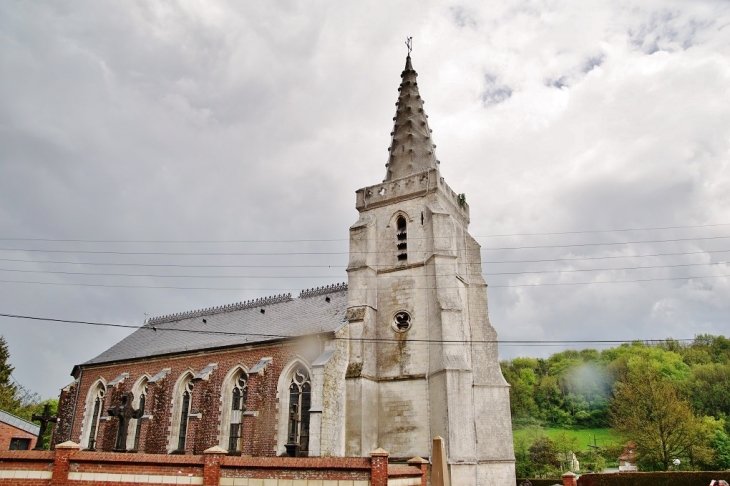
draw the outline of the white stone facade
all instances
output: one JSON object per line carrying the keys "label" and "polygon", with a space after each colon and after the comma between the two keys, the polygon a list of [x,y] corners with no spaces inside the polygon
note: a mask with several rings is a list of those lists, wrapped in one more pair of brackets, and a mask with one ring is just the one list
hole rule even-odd
{"label": "white stone facade", "polygon": [[[346,456],[360,456],[378,447],[388,450],[393,458],[430,457],[431,439],[437,435],[444,436],[453,485],[513,485],[515,480],[508,384],[504,380],[499,367],[495,331],[489,323],[485,281],[482,276],[479,244],[468,234],[469,208],[444,182],[436,168],[422,172],[357,191],[357,207],[361,218],[351,227],[348,302],[348,316],[351,337],[363,339],[350,341],[349,360],[346,377]],[[411,315],[410,328],[401,333],[395,324],[396,314],[403,311]],[[405,257],[400,249],[397,244],[406,241]]]}

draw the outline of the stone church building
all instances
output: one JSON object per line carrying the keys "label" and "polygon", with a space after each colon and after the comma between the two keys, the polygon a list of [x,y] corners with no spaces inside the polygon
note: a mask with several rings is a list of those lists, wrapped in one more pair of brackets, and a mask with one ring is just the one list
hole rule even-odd
{"label": "stone church building", "polygon": [[515,480],[508,386],[498,364],[496,333],[489,321],[485,280],[482,275],[480,245],[468,234],[469,205],[442,179],[410,55],[402,73],[385,181],[355,191],[359,219],[350,228],[348,283],[302,291],[298,296],[284,295],[150,319],[139,329],[103,353],[73,369],[74,382],[62,391],[54,442],[73,441],[92,451],[136,451],[161,454],[198,454],[213,445],[246,456],[366,456],[377,447],[390,451],[391,459],[430,458],[433,436],[443,436],[453,485],[513,485]]}

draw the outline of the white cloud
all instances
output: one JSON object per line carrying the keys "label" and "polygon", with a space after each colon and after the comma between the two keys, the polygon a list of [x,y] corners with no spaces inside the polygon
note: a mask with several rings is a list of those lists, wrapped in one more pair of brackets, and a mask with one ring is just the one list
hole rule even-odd
{"label": "white cloud", "polygon": [[[690,275],[727,275],[726,266],[611,270],[615,268],[727,261],[728,242],[720,239],[609,246],[491,250],[485,248],[727,236],[729,227],[672,230],[491,238],[487,235],[729,223],[730,195],[730,6],[720,2],[662,2],[528,2],[485,4],[481,2],[406,2],[379,6],[344,2],[260,4],[200,3],[8,3],[0,6],[0,233],[6,237],[118,240],[234,240],[338,239],[332,242],[256,244],[121,244],[2,242],[3,248],[178,252],[347,251],[347,228],[355,221],[354,190],[382,179],[407,34],[414,37],[413,59],[445,178],[457,192],[466,192],[472,215],[471,233],[480,237],[485,261],[524,260],[704,252],[700,254],[540,263],[484,263],[485,273],[605,268],[599,272],[489,275],[491,319],[503,339],[616,339],[688,337],[700,332],[723,333],[728,303],[728,278],[505,288],[498,286],[683,277]],[[280,275],[279,279],[167,279],[0,272],[0,280],[31,280],[55,283],[243,287],[251,291],[203,291],[61,286],[0,283],[0,312],[140,325],[144,316],[176,312],[344,280],[345,255],[276,258],[70,254],[0,251],[0,258],[141,264],[160,263],[244,265],[324,264],[332,269],[188,269],[1,262],[4,269],[128,273]],[[8,340],[18,380],[49,397],[68,382],[71,366],[90,358],[124,335],[116,330],[1,320],[0,331]],[[504,348],[503,354],[548,354],[556,348]]]}

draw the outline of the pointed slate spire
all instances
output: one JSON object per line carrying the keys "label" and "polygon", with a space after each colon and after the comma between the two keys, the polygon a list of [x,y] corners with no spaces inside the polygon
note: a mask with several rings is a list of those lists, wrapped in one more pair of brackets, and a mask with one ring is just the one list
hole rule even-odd
{"label": "pointed slate spire", "polygon": [[386,181],[397,179],[436,168],[438,163],[435,154],[435,146],[432,141],[431,134],[427,121],[427,116],[423,109],[423,101],[420,96],[416,79],[418,75],[412,67],[410,55],[408,55],[406,61],[405,68],[401,75],[402,81],[400,85],[394,126],[391,145],[389,149],[390,154],[387,166]]}

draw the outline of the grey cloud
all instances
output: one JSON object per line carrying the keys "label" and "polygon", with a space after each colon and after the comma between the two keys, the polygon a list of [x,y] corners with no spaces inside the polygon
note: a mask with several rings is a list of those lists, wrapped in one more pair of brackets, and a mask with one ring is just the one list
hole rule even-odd
{"label": "grey cloud", "polygon": [[[589,28],[575,40],[542,18],[574,23],[573,8],[532,4],[508,10],[467,1],[446,14],[440,6],[413,2],[381,8],[340,3],[313,6],[262,4],[109,4],[96,2],[0,3],[0,146],[0,233],[4,237],[105,240],[163,240],[177,243],[109,243],[2,241],[1,247],[72,251],[66,254],[0,250],[0,310],[6,313],[139,325],[145,317],[219,305],[346,280],[348,227],[357,220],[353,191],[382,180],[400,73],[405,58],[404,29],[416,39],[413,60],[439,149],[442,173],[454,191],[467,193],[472,215],[471,229],[482,245],[489,288],[491,318],[502,339],[549,338],[648,338],[725,332],[729,284],[724,279],[571,286],[499,287],[513,285],[623,279],[642,274],[669,278],[689,275],[689,269],[499,275],[495,273],[630,266],[634,259],[502,264],[507,260],[615,256],[662,250],[663,246],[488,250],[492,247],[621,240],[627,234],[486,238],[490,235],[719,222],[728,214],[730,182],[722,164],[728,150],[726,32],[715,27],[728,20],[723,11],[683,6],[676,15],[649,23],[643,35],[677,47],[690,38],[693,48],[668,50],[672,57],[649,75],[636,66],[637,51],[625,52],[626,32],[647,23],[647,10],[627,10],[601,2]],[[48,397],[70,381],[70,367],[99,353],[127,334],[125,330],[0,319],[0,332],[7,338],[19,382]],[[653,264],[716,262],[727,255],[705,252],[693,256],[654,259]],[[503,355],[550,353],[556,348],[501,348]],[[571,85],[569,94],[544,87],[545,78]],[[75,275],[69,272],[151,274],[165,277]],[[679,250],[724,248],[696,243],[664,245]],[[123,255],[118,252],[177,252],[195,255]],[[600,62],[604,76],[584,76]],[[225,243],[231,240],[276,240],[268,243]],[[719,229],[675,234],[725,234]],[[105,254],[72,253],[79,250],[117,252]],[[677,34],[663,33],[667,21]],[[64,272],[39,274],[6,270]]]}
{"label": "grey cloud", "polygon": [[453,21],[458,27],[463,28],[468,27],[473,28],[477,28],[478,25],[475,16],[470,12],[463,6],[454,6],[449,8],[450,13]]}
{"label": "grey cloud", "polygon": [[482,104],[486,107],[501,103],[511,97],[513,93],[513,89],[504,84],[499,82],[496,76],[489,74],[485,74],[484,78],[486,86],[481,95]]}

